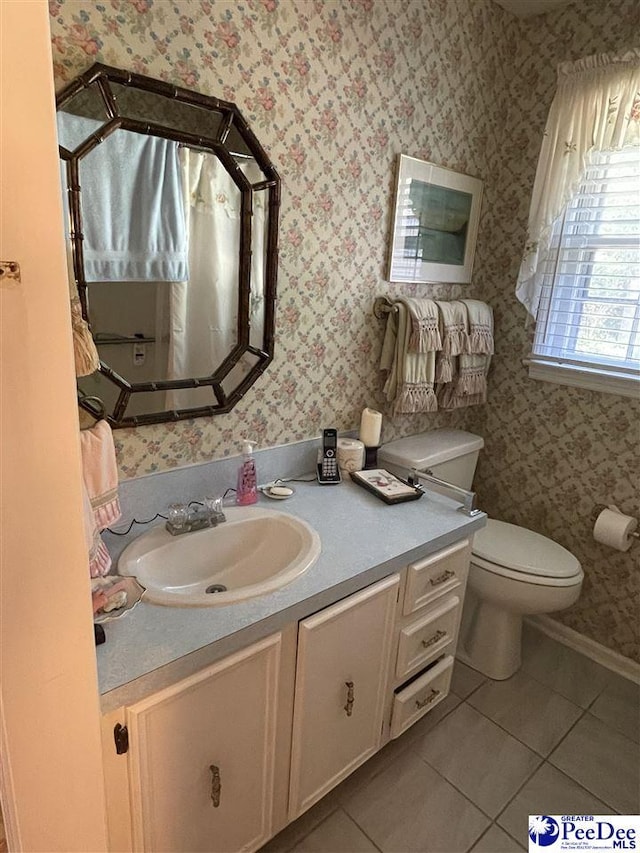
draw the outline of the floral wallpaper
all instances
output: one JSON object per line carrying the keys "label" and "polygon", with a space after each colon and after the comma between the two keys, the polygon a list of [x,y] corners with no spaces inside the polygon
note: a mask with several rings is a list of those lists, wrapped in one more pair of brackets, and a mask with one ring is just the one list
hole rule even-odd
{"label": "floral wallpaper", "polygon": [[[414,0],[399,7],[397,0],[134,0],[54,0],[50,4],[54,71],[58,88],[97,60],[187,86],[236,102],[268,151],[283,180],[276,345],[276,359],[242,402],[228,415],[116,432],[121,476],[129,477],[235,453],[241,436],[252,436],[264,447],[314,436],[326,424],[345,429],[357,427],[362,408],[383,406],[378,363],[383,324],[371,314],[374,296],[395,289],[410,292],[412,287],[391,287],[384,279],[396,156],[400,152],[432,160],[487,180],[485,211],[479,242],[487,245],[491,216],[489,153],[497,151],[504,121],[502,96],[487,104],[484,93],[490,80],[501,80],[511,56],[506,35],[512,19],[490,0]],[[467,413],[385,421],[385,440],[438,423],[463,423]],[[462,293],[458,286],[420,287],[418,291],[450,298]]]}
{"label": "floral wallpaper", "polygon": [[626,0],[593,0],[519,22],[515,51],[518,72],[508,80],[504,134],[504,151],[497,177],[500,193],[500,237],[490,237],[495,252],[479,282],[480,296],[496,307],[497,349],[493,364],[490,404],[477,410],[472,427],[485,437],[486,448],[481,458],[477,479],[481,506],[494,516],[535,529],[561,543],[577,556],[586,572],[581,598],[570,610],[554,615],[555,619],[640,663],[640,576],[637,543],[625,554],[596,543],[591,535],[598,504],[613,503],[629,515],[640,516],[640,400],[559,386],[529,379],[522,359],[528,355],[532,331],[525,331],[525,309],[515,300],[514,288],[525,238],[529,202],[544,125],[555,88],[555,70],[557,63],[603,52],[621,52],[633,46],[640,28],[640,6]]}
{"label": "floral wallpaper", "polygon": [[[638,408],[631,400],[532,382],[520,360],[528,353],[524,311],[513,297],[540,139],[554,87],[556,62],[627,45],[638,28],[636,0],[583,0],[579,6],[521,21],[490,0],[208,0],[51,0],[52,54],[58,88],[98,60],[235,101],[269,153],[283,180],[275,361],[236,408],[227,415],[115,432],[121,476],[126,478],[235,453],[241,435],[252,436],[262,448],[315,436],[321,427],[356,428],[365,405],[385,410],[383,441],[437,426],[457,426],[481,433],[487,442],[477,477],[482,507],[498,517],[534,528],[573,550],[586,567],[584,594],[576,606],[556,618],[625,655],[640,660],[638,632],[638,575],[632,554],[611,553],[591,539],[592,511],[597,503],[615,501],[625,512],[638,513],[637,438]],[[375,295],[399,292],[450,298],[466,295],[487,299],[495,308],[497,349],[489,378],[490,404],[456,412],[392,417],[386,412],[378,363],[384,325],[371,312]],[[391,285],[384,280],[395,164],[399,152],[426,159],[482,178],[484,198],[472,285]]]}

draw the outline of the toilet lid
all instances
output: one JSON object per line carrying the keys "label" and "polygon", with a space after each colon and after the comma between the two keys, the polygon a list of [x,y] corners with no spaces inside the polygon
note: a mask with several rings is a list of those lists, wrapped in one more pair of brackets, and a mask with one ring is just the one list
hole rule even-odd
{"label": "toilet lid", "polygon": [[581,570],[580,564],[574,555],[557,543],[533,531],[508,523],[488,518],[486,527],[477,532],[474,537],[472,550],[473,554],[486,561],[511,570],[541,577],[564,578],[576,576]]}

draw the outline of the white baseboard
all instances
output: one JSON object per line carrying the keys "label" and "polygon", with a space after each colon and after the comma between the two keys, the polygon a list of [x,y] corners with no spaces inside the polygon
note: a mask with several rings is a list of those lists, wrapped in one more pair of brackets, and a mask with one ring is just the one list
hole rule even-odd
{"label": "white baseboard", "polygon": [[545,615],[526,617],[525,621],[548,636],[584,655],[621,676],[640,684],[640,664],[614,651]]}

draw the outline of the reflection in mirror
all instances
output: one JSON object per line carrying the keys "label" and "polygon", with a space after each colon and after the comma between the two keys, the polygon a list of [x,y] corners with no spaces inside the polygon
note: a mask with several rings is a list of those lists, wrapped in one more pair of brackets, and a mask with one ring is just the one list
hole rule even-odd
{"label": "reflection in mirror", "polygon": [[58,127],[75,278],[83,308],[100,355],[100,371],[79,381],[81,393],[102,398],[113,426],[127,426],[229,411],[261,374],[273,357],[279,187],[277,173],[234,105],[97,64],[58,95]]}

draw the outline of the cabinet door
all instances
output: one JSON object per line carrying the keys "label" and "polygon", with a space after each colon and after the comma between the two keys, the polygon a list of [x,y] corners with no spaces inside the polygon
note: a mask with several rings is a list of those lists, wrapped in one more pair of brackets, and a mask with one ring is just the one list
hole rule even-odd
{"label": "cabinet door", "polygon": [[394,575],[302,621],[299,628],[292,752],[289,819],[293,820],[379,749],[382,726],[389,659],[399,577]]}
{"label": "cabinet door", "polygon": [[264,640],[129,708],[130,765],[135,846],[138,851],[218,851],[222,852],[255,850],[271,837],[278,676],[281,639],[279,634]]}

